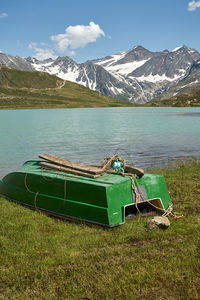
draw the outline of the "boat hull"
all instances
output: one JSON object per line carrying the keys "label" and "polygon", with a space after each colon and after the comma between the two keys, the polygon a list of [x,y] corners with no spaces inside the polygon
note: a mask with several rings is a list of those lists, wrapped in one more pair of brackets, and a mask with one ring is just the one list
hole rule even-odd
{"label": "boat hull", "polygon": [[[135,213],[135,195],[132,190],[132,181],[130,177],[113,174],[106,174],[94,179],[86,178],[61,172],[57,172],[50,170],[44,170],[40,165],[38,161],[27,161],[18,172],[14,172],[7,175],[0,181],[0,194],[9,199],[30,207],[43,211],[47,213],[69,219],[78,220],[105,226],[112,227],[125,223],[126,214]],[[171,203],[166,184],[163,176],[150,174],[146,174],[141,178],[137,178],[137,190],[141,197],[141,202],[137,206],[152,201],[156,205],[160,206],[161,210],[166,210]]]}

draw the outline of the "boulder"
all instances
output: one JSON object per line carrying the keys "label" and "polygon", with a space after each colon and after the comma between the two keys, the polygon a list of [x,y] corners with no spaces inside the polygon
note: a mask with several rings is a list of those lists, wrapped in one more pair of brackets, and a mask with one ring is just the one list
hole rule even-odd
{"label": "boulder", "polygon": [[168,218],[164,216],[156,216],[147,222],[147,226],[149,229],[153,229],[153,228],[157,227],[165,229],[169,227],[170,226],[170,222]]}

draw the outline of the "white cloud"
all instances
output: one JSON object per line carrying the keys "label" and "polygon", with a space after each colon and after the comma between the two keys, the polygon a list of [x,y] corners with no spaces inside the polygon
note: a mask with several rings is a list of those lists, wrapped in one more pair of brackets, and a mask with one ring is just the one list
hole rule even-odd
{"label": "white cloud", "polygon": [[55,59],[57,57],[55,53],[57,52],[64,53],[64,51],[66,55],[72,56],[76,54],[74,50],[78,48],[83,48],[89,43],[94,42],[100,37],[105,35],[104,31],[100,27],[99,25],[94,23],[95,22],[90,22],[88,26],[82,25],[70,26],[65,29],[65,33],[51,36],[50,39],[56,44],[50,45],[46,43],[42,42],[39,43],[31,42],[28,47],[34,51],[34,55],[33,56],[39,60],[43,60],[46,59],[51,58]]}
{"label": "white cloud", "polygon": [[45,47],[49,47],[49,45],[47,43],[41,42],[40,41],[40,45]]}
{"label": "white cloud", "polygon": [[[55,59],[57,57],[52,49],[48,49],[48,48],[45,49],[38,47],[38,44],[34,42],[32,42],[29,44],[29,48],[34,50],[35,54],[33,55],[36,59],[40,60],[44,60],[50,58]],[[44,44],[45,43],[41,43],[43,46]],[[48,46],[46,43],[45,45]]]}
{"label": "white cloud", "polygon": [[44,60],[49,58],[56,59],[57,57],[54,53],[54,51],[49,49],[35,48],[34,49],[35,52],[34,57],[39,60]]}
{"label": "white cloud", "polygon": [[0,15],[0,19],[7,17],[9,15],[6,13],[1,13]]}
{"label": "white cloud", "polygon": [[194,11],[198,8],[200,7],[200,1],[190,1],[188,4],[188,11]]}
{"label": "white cloud", "polygon": [[31,49],[35,49],[33,48],[37,47],[37,43],[35,42],[31,42],[28,47]]}
{"label": "white cloud", "polygon": [[89,43],[94,42],[101,36],[105,36],[105,34],[98,24],[93,23],[95,22],[90,22],[88,26],[82,25],[70,26],[65,29],[65,33],[51,36],[51,40],[55,42],[57,50],[62,53],[66,51],[71,51],[72,49],[83,48]]}

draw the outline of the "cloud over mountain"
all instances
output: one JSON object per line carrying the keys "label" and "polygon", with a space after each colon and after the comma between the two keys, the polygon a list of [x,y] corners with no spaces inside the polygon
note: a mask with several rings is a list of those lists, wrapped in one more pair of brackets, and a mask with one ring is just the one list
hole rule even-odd
{"label": "cloud over mountain", "polygon": [[[33,42],[29,44],[29,48],[34,50],[35,53],[34,56],[36,58],[39,60],[44,60],[50,58],[55,59],[57,57],[54,53],[53,49],[48,48],[44,49],[45,48],[38,47],[38,44],[34,42]],[[42,47],[43,46],[47,46],[47,47],[49,46],[44,43],[40,43]]]}
{"label": "cloud over mountain", "polygon": [[105,36],[105,34],[98,24],[93,23],[95,22],[90,22],[89,25],[81,25],[69,26],[65,29],[65,33],[54,35],[50,37],[51,43],[47,44],[42,42],[38,43],[32,42],[27,46],[35,52],[33,56],[39,60],[42,60],[50,58],[54,59],[57,57],[55,53],[64,53],[70,56],[72,56],[76,54],[74,50],[78,48],[82,48],[86,47],[88,43],[96,42],[96,40],[102,36]]}
{"label": "cloud over mountain", "polygon": [[101,29],[99,25],[94,23],[95,22],[90,22],[87,26],[83,25],[69,26],[65,29],[65,33],[60,34],[51,36],[51,40],[56,43],[56,47],[58,51],[62,53],[66,51],[72,51],[72,49],[83,48],[89,43],[94,42],[100,37],[105,35],[104,31]]}

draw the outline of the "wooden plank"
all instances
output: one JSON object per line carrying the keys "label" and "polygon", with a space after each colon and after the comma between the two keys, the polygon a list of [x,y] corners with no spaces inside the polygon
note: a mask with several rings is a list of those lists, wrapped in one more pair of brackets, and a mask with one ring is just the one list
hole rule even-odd
{"label": "wooden plank", "polygon": [[64,172],[69,174],[73,174],[79,176],[90,178],[94,179],[100,176],[101,175],[95,175],[86,173],[79,171],[64,167],[51,163],[45,162],[41,161],[43,162],[40,162],[40,164],[41,166],[52,170],[52,169],[56,171],[56,170],[59,171]]}
{"label": "wooden plank", "polygon": [[129,173],[139,175],[137,176],[142,177],[144,174],[144,170],[140,168],[138,168],[131,166],[127,166],[126,164],[125,169],[125,173]]}
{"label": "wooden plank", "polygon": [[98,175],[96,174],[101,174],[104,172],[103,168],[96,167],[92,166],[89,166],[82,164],[75,163],[53,155],[44,153],[46,154],[39,155],[39,157],[50,162],[52,162],[58,165],[66,167],[71,169],[80,171],[91,174]]}

